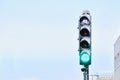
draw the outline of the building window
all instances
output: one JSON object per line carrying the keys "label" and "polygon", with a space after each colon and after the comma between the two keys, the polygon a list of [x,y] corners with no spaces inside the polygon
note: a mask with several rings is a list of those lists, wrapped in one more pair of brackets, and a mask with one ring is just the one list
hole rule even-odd
{"label": "building window", "polygon": [[114,63],[115,69],[117,65],[116,64],[116,57],[115,55]]}

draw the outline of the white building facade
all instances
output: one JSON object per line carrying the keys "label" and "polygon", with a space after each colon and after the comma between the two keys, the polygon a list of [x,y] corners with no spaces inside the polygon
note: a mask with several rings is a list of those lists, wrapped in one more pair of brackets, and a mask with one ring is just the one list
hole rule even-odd
{"label": "white building facade", "polygon": [[102,76],[101,76],[97,79],[100,80],[114,80],[114,79],[113,75],[104,75]]}
{"label": "white building facade", "polygon": [[89,80],[114,80],[113,73],[112,74],[108,74],[98,75],[91,75],[91,79]]}
{"label": "white building facade", "polygon": [[114,45],[114,80],[120,80],[120,35],[119,37],[116,41]]}

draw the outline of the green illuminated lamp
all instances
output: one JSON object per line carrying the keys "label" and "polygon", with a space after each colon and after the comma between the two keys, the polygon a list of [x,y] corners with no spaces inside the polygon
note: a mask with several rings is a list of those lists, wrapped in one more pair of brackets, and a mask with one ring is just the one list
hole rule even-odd
{"label": "green illuminated lamp", "polygon": [[88,52],[84,51],[83,50],[80,54],[80,64],[82,64],[86,65],[90,64],[90,59],[91,61],[90,57],[91,58]]}

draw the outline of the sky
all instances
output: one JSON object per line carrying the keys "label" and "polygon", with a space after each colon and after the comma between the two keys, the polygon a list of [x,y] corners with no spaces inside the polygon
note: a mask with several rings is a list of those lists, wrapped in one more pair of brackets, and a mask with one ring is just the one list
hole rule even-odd
{"label": "sky", "polygon": [[81,15],[83,10],[89,10],[92,17],[92,63],[90,66],[90,75],[95,74],[101,74],[114,73],[114,44],[120,34],[120,13],[119,6],[120,1],[116,0],[0,0],[0,80],[57,80],[79,80],[83,79],[83,74],[81,71],[82,66],[79,63],[78,40],[78,28],[77,30],[79,17]]}

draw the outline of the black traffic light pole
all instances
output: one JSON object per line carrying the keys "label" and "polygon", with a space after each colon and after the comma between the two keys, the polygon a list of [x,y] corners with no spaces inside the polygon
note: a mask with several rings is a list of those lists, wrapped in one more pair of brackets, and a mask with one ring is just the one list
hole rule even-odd
{"label": "black traffic light pole", "polygon": [[87,66],[86,74],[87,72],[86,76],[87,74],[87,80],[89,80],[89,66]]}
{"label": "black traffic light pole", "polygon": [[84,80],[89,80],[89,66],[86,66],[80,70],[83,72]]}

